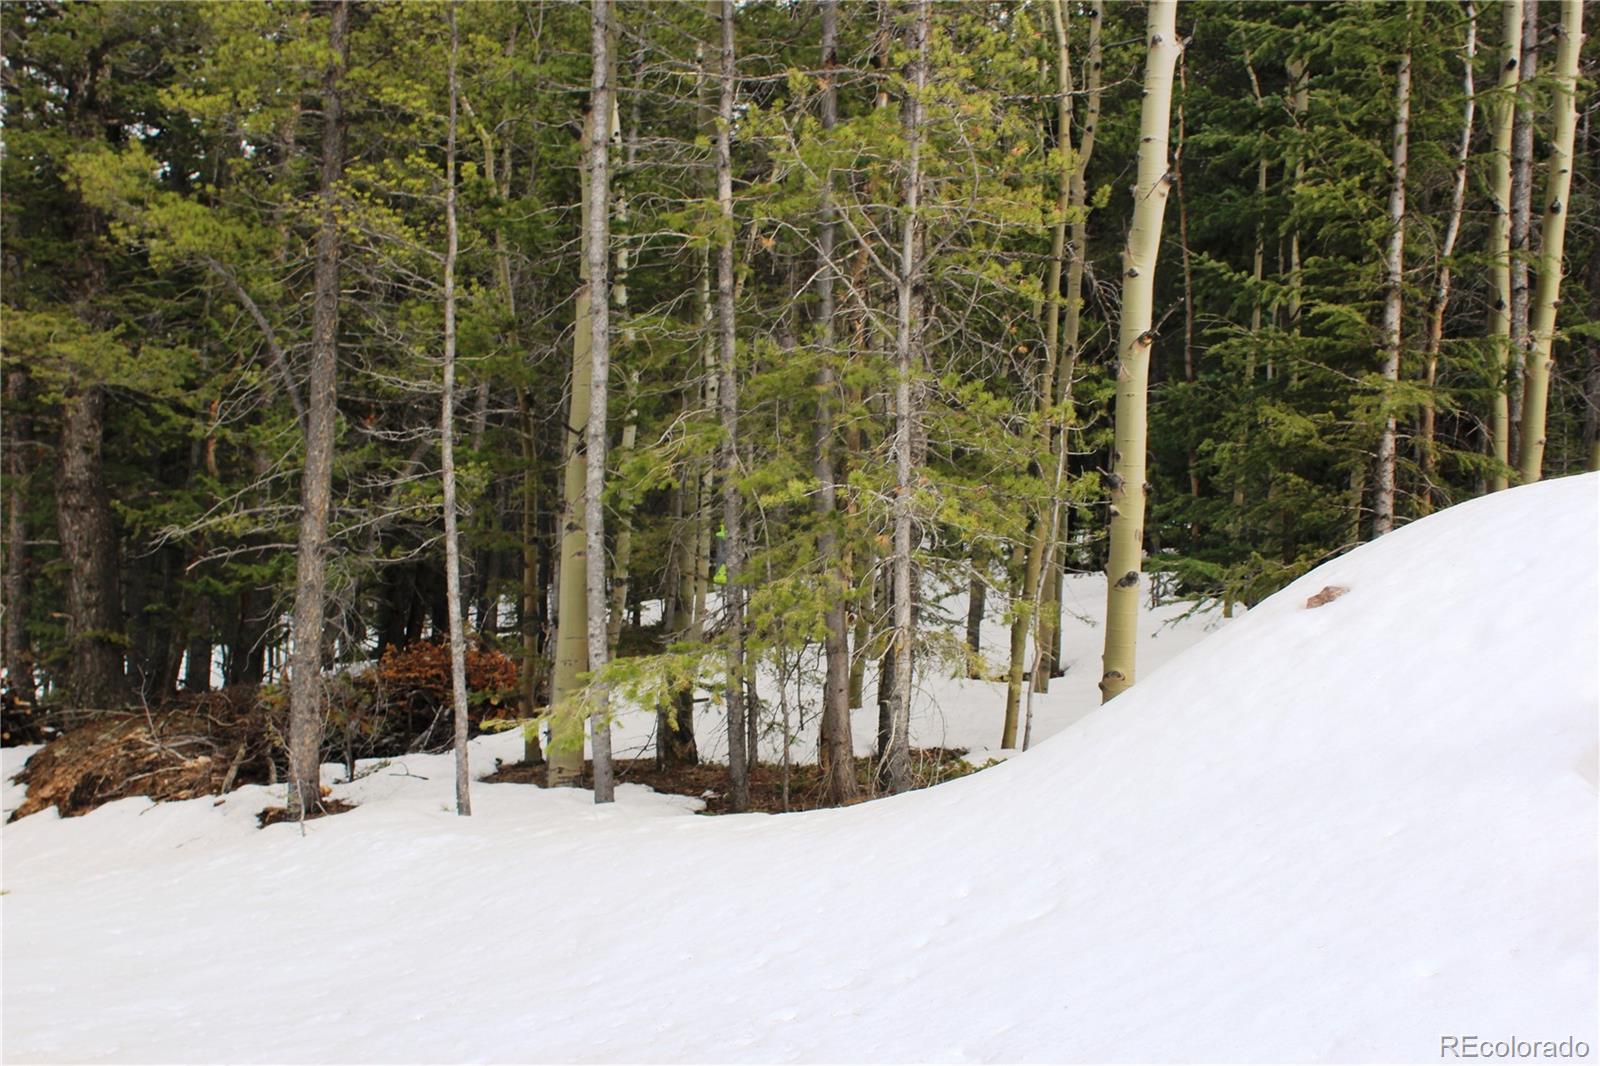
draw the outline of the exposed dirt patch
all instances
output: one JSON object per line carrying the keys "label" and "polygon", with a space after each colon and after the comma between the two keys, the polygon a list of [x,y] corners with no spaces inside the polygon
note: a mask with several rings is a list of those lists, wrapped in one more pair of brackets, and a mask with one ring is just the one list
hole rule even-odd
{"label": "exposed dirt patch", "polygon": [[1320,607],[1332,602],[1349,591],[1347,586],[1331,585],[1325,587],[1317,593],[1308,598],[1305,605],[1308,610]]}
{"label": "exposed dirt patch", "polygon": [[[357,804],[325,797],[317,806],[306,814],[305,821],[343,813],[356,809]],[[270,825],[298,821],[297,812],[292,812],[283,807],[268,807],[259,814],[259,827],[264,828]]]}
{"label": "exposed dirt patch", "polygon": [[[661,793],[691,796],[706,801],[705,814],[729,814],[727,767],[716,763],[661,769],[653,759],[617,760],[616,769],[618,783],[644,784]],[[812,765],[790,766],[786,800],[783,767],[763,764],[751,769],[751,812],[778,813],[817,809],[828,806],[819,767]],[[977,769],[963,760],[964,749],[931,748],[912,750],[914,787],[925,787],[970,774]],[[484,781],[532,784],[545,787],[545,763],[503,764]],[[871,782],[876,769],[875,759],[865,757],[855,760],[862,801],[878,796]],[[586,761],[581,785],[593,788],[593,763]]]}

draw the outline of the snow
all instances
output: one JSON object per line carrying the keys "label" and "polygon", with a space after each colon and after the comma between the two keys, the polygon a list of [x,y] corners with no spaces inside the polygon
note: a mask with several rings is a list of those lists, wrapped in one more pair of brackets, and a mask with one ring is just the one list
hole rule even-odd
{"label": "snow", "polygon": [[[1597,1042],[1597,735],[1598,475],[1516,488],[1442,512],[1331,562],[1141,679],[1132,690],[1002,765],[930,790],[841,810],[784,816],[690,817],[691,802],[625,786],[612,808],[594,808],[583,793],[477,784],[471,820],[451,815],[448,757],[406,759],[334,790],[362,806],[305,827],[252,828],[268,789],[160,806],[129,799],[69,821],[47,811],[3,828],[4,1054],[8,1061],[140,1062],[599,1061],[1438,1061],[1443,1036]],[[473,751],[479,766],[516,750],[517,737],[486,737]],[[1315,610],[1305,600],[1330,584],[1350,592]]]}

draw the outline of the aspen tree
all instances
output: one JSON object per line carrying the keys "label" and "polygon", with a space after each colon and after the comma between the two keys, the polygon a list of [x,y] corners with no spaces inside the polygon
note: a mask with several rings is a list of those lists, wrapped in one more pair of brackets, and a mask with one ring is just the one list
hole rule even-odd
{"label": "aspen tree", "polygon": [[1151,345],[1155,273],[1162,222],[1171,182],[1168,149],[1174,68],[1181,48],[1175,27],[1177,0],[1152,0],[1148,8],[1146,40],[1147,48],[1133,213],[1123,259],[1123,288],[1117,362],[1106,633],[1100,686],[1103,700],[1110,700],[1135,682],[1135,659],[1146,503],[1147,389]]}
{"label": "aspen tree", "polygon": [[[557,601],[557,627],[551,685],[551,707],[559,712],[552,717],[551,740],[547,754],[547,786],[577,786],[583,771],[583,719],[560,712],[579,690],[581,675],[589,669],[587,604],[586,467],[584,448],[591,409],[593,339],[589,258],[587,246],[580,259],[580,282],[575,304],[573,351],[565,441]],[[580,151],[585,171],[582,187],[582,223],[585,242],[590,231],[591,187],[586,171],[591,157],[592,123],[586,116],[580,132]]]}
{"label": "aspen tree", "polygon": [[340,284],[341,232],[335,206],[344,171],[345,133],[342,86],[349,53],[350,1],[341,0],[331,9],[328,40],[330,59],[324,78],[318,235],[316,241],[312,335],[305,424],[306,453],[301,492],[301,513],[296,556],[297,570],[289,670],[289,775],[287,809],[302,820],[320,805],[320,752],[323,727],[322,655],[326,620],[327,565],[335,435]]}
{"label": "aspen tree", "polygon": [[1509,437],[1510,463],[1519,468],[1524,390],[1523,378],[1531,344],[1530,325],[1531,286],[1530,273],[1533,228],[1532,221],[1536,79],[1540,47],[1539,30],[1540,4],[1535,0],[1524,5],[1523,14],[1519,89],[1513,124],[1512,151],[1510,244],[1511,248],[1511,365],[1509,373],[1509,417],[1512,427]]}
{"label": "aspen tree", "polygon": [[1492,491],[1507,489],[1511,431],[1509,388],[1512,359],[1511,312],[1512,295],[1511,228],[1512,143],[1516,100],[1520,82],[1523,0],[1502,0],[1503,55],[1493,108],[1494,124],[1492,155],[1493,216],[1490,223],[1489,250],[1494,291],[1490,327],[1496,371],[1491,421],[1491,452],[1498,465],[1490,480]]}
{"label": "aspen tree", "polygon": [[[1406,181],[1408,172],[1411,95],[1411,12],[1407,10],[1407,41],[1397,70],[1391,164],[1392,174],[1387,216],[1389,231],[1384,263],[1385,297],[1382,321],[1383,355],[1382,378],[1386,385],[1398,382],[1401,362],[1404,243],[1406,216]],[[1393,529],[1395,517],[1397,419],[1390,409],[1385,416],[1378,443],[1374,496],[1373,537],[1381,536]],[[1388,408],[1392,401],[1385,395],[1383,407]]]}
{"label": "aspen tree", "polygon": [[1529,357],[1525,372],[1521,433],[1520,475],[1524,484],[1540,480],[1546,441],[1546,419],[1551,371],[1554,365],[1553,347],[1562,278],[1564,242],[1571,184],[1576,123],[1576,83],[1582,39],[1583,0],[1564,0],[1554,75],[1555,127],[1550,149],[1537,285],[1532,301]]}
{"label": "aspen tree", "polygon": [[610,300],[608,285],[610,188],[609,181],[609,152],[614,124],[611,78],[611,0],[592,0],[591,37],[592,68],[586,198],[590,207],[586,223],[585,255],[589,285],[590,379],[590,410],[585,426],[584,456],[585,612],[588,663],[591,674],[589,703],[595,803],[609,803],[615,799],[609,716],[609,689],[599,672],[607,661],[608,643],[604,494],[607,447]]}
{"label": "aspen tree", "polygon": [[1463,90],[1465,98],[1460,139],[1457,148],[1450,210],[1440,251],[1440,262],[1430,303],[1424,352],[1424,379],[1429,392],[1423,411],[1421,448],[1424,485],[1419,501],[1425,514],[1431,508],[1436,488],[1437,454],[1435,437],[1436,405],[1433,392],[1437,379],[1437,370],[1446,310],[1451,293],[1452,268],[1450,263],[1461,227],[1476,101],[1474,86],[1474,65],[1476,58],[1476,8],[1471,0],[1466,0],[1467,25],[1463,53]]}
{"label": "aspen tree", "polygon": [[468,703],[465,655],[466,639],[461,601],[461,568],[456,471],[454,455],[454,404],[457,333],[456,263],[458,248],[456,169],[459,40],[454,2],[447,9],[450,40],[448,63],[448,102],[445,205],[446,245],[443,267],[443,363],[440,434],[446,566],[446,584],[454,737],[456,811],[459,816],[471,814],[468,748]]}

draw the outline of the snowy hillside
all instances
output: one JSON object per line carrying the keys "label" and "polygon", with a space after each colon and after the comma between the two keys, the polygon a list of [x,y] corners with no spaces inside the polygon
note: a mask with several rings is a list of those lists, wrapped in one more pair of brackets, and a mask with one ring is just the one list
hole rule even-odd
{"label": "snowy hillside", "polygon": [[[252,828],[266,790],[158,807],[127,800],[73,821],[42,813],[3,829],[4,1051],[7,1061],[1386,1061],[1439,1061],[1441,1036],[1596,1041],[1597,937],[1598,475],[1521,487],[1440,513],[1324,566],[1023,756],[939,788],[852,808],[788,816],[691,817],[687,801],[624,788],[615,807],[596,810],[583,793],[478,785],[471,820],[450,815],[447,759],[414,759],[339,790],[363,806],[306,827]],[[1306,600],[1330,585],[1349,591],[1312,610]],[[476,758],[482,763],[514,738],[487,738]]]}

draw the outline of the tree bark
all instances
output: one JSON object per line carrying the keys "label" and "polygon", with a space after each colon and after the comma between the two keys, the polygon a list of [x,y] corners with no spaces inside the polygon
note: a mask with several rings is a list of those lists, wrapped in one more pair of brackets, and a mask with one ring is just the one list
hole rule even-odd
{"label": "tree bark", "polygon": [[6,411],[4,419],[5,439],[5,560],[2,614],[3,634],[0,638],[0,664],[4,665],[11,690],[30,702],[35,698],[36,688],[27,623],[31,589],[31,560],[27,520],[28,485],[33,463],[31,420],[23,407],[28,391],[28,376],[25,370],[11,368],[5,374],[4,392]]}
{"label": "tree bark", "polygon": [[462,585],[456,474],[454,455],[454,404],[456,357],[456,293],[455,278],[458,243],[456,200],[456,166],[458,89],[457,78],[459,43],[455,6],[452,2],[447,8],[450,42],[448,61],[448,103],[445,200],[446,246],[443,267],[443,370],[440,429],[450,656],[451,665],[456,812],[461,816],[471,815],[468,741],[469,719],[466,667],[466,638],[462,607]]}
{"label": "tree bark", "polygon": [[1107,622],[1100,687],[1103,700],[1110,700],[1134,683],[1145,504],[1147,398],[1155,272],[1170,181],[1168,153],[1173,73],[1181,46],[1175,32],[1176,0],[1152,0],[1148,8],[1146,40],[1148,46],[1133,215],[1124,253],[1122,313],[1119,326],[1109,552]]}
{"label": "tree bark", "polygon": [[1418,501],[1424,514],[1430,512],[1437,489],[1436,404],[1434,397],[1445,315],[1451,292],[1452,274],[1451,258],[1458,238],[1464,206],[1472,132],[1475,113],[1474,66],[1476,59],[1476,8],[1471,0],[1466,0],[1467,25],[1463,53],[1463,89],[1465,96],[1460,140],[1458,144],[1450,210],[1440,252],[1440,263],[1429,305],[1428,331],[1424,347],[1424,379],[1428,392],[1422,414],[1421,450],[1424,486]]}
{"label": "tree bark", "polygon": [[1550,150],[1537,286],[1533,299],[1529,359],[1526,367],[1519,467],[1523,483],[1540,481],[1546,441],[1546,417],[1550,380],[1554,364],[1553,346],[1559,305],[1565,235],[1571,184],[1576,123],[1576,84],[1583,33],[1583,0],[1562,0],[1562,17],[1554,77],[1555,128]]}
{"label": "tree bark", "polygon": [[913,612],[913,530],[912,497],[915,490],[913,451],[918,435],[918,406],[914,399],[913,374],[920,369],[921,326],[918,302],[921,285],[920,234],[917,217],[921,205],[922,183],[923,96],[926,91],[930,25],[929,0],[917,0],[909,44],[912,55],[907,98],[903,103],[903,134],[907,145],[901,237],[897,275],[896,383],[894,448],[896,475],[893,515],[893,550],[894,622],[893,631],[894,681],[891,731],[883,755],[885,779],[890,792],[901,793],[911,788],[909,730],[912,683],[914,627]]}
{"label": "tree bark", "polygon": [[614,776],[610,738],[609,687],[599,675],[607,660],[608,642],[604,495],[607,448],[607,410],[610,357],[610,297],[608,289],[610,196],[609,149],[615,128],[611,70],[611,0],[592,0],[591,38],[592,70],[587,198],[590,206],[587,222],[586,250],[590,295],[591,406],[586,426],[585,455],[586,610],[588,659],[591,673],[590,694],[595,803],[602,804],[614,801]]}
{"label": "tree bark", "polygon": [[[1407,11],[1407,45],[1399,63],[1396,80],[1396,106],[1392,145],[1392,180],[1388,206],[1389,235],[1385,257],[1385,300],[1382,321],[1383,351],[1382,377],[1386,386],[1398,382],[1400,373],[1404,246],[1411,95],[1410,10]],[[1393,397],[1385,395],[1382,405],[1386,412],[1378,443],[1375,476],[1373,534],[1375,538],[1394,529],[1396,504],[1397,420],[1392,410]]]}
{"label": "tree bark", "polygon": [[[1070,177],[1068,205],[1071,218],[1067,247],[1068,259],[1060,360],[1056,375],[1056,403],[1063,408],[1063,433],[1070,433],[1072,424],[1073,381],[1079,360],[1083,299],[1082,293],[1087,259],[1087,232],[1088,208],[1086,176],[1095,145],[1102,100],[1102,34],[1104,23],[1104,0],[1093,0],[1090,7],[1084,120]],[[1046,646],[1045,675],[1062,676],[1062,631],[1061,618],[1069,508],[1062,507],[1051,537],[1049,599],[1043,610],[1044,641]]]}
{"label": "tree bark", "polygon": [[335,434],[340,282],[341,234],[335,208],[344,168],[345,128],[341,88],[348,57],[349,0],[337,0],[329,20],[329,62],[324,78],[320,189],[320,219],[313,280],[314,298],[305,430],[305,455],[297,552],[297,573],[289,669],[290,703],[288,809],[302,820],[320,805],[320,753],[323,725],[322,653],[325,627],[326,570]]}
{"label": "tree bark", "polygon": [[721,33],[719,107],[715,142],[717,201],[722,227],[717,244],[717,330],[721,370],[720,409],[722,432],[723,521],[725,544],[724,590],[728,641],[726,694],[728,714],[730,805],[735,812],[746,810],[749,803],[749,752],[747,747],[744,692],[745,664],[744,604],[741,583],[743,556],[741,521],[742,501],[739,480],[737,367],[734,291],[734,222],[732,186],[731,133],[734,116],[736,85],[734,38],[735,0],[717,0]]}
{"label": "tree bark", "polygon": [[1531,342],[1530,325],[1531,290],[1530,277],[1533,232],[1532,221],[1534,146],[1534,81],[1536,77],[1539,48],[1539,2],[1525,3],[1523,13],[1519,91],[1513,120],[1510,241],[1511,245],[1511,365],[1508,377],[1509,406],[1508,417],[1513,428],[1509,436],[1509,461],[1514,468],[1519,467],[1523,398],[1523,376]]}
{"label": "tree bark", "polygon": [[[819,343],[818,400],[814,426],[818,488],[816,506],[819,516],[818,551],[828,598],[824,618],[824,675],[818,757],[829,804],[844,805],[857,798],[849,704],[850,656],[846,598],[851,582],[842,565],[837,527],[837,488],[834,455],[833,403],[838,387],[835,371],[835,275],[834,256],[836,232],[833,199],[833,179],[831,171],[823,186],[819,223],[817,287]],[[820,124],[825,137],[837,124],[836,60],[838,0],[821,0],[821,68],[825,85],[820,100]]]}
{"label": "tree bark", "polygon": [[103,386],[90,385],[67,395],[63,401],[57,505],[62,557],[67,566],[66,596],[67,636],[72,661],[65,687],[69,700],[78,707],[105,708],[119,704],[126,694],[115,530],[104,483],[102,466],[105,396]]}
{"label": "tree bark", "polygon": [[573,354],[565,445],[557,599],[556,643],[551,688],[551,741],[546,753],[547,787],[575,787],[580,783],[584,761],[584,718],[572,712],[572,701],[579,692],[581,676],[590,668],[588,640],[588,550],[586,489],[587,481],[586,439],[593,408],[593,321],[589,237],[596,208],[592,200],[593,185],[588,170],[592,162],[593,114],[584,117],[580,134],[580,157],[582,161],[582,215],[583,247],[579,267],[580,282],[575,304]]}
{"label": "tree bark", "polygon": [[1494,126],[1492,156],[1493,216],[1490,223],[1489,248],[1494,295],[1491,312],[1490,333],[1496,370],[1491,419],[1491,453],[1498,466],[1491,476],[1491,491],[1505,490],[1509,484],[1511,422],[1509,393],[1511,381],[1512,353],[1511,305],[1513,301],[1511,227],[1512,171],[1512,146],[1516,99],[1520,89],[1523,0],[1502,0],[1503,55],[1494,106]]}
{"label": "tree bark", "polygon": [[985,614],[988,583],[986,569],[986,560],[979,549],[974,549],[974,557],[968,562],[971,567],[966,625],[965,642],[972,660],[968,673],[969,678],[976,679],[981,677],[979,666],[982,651],[981,642],[982,624]]}

